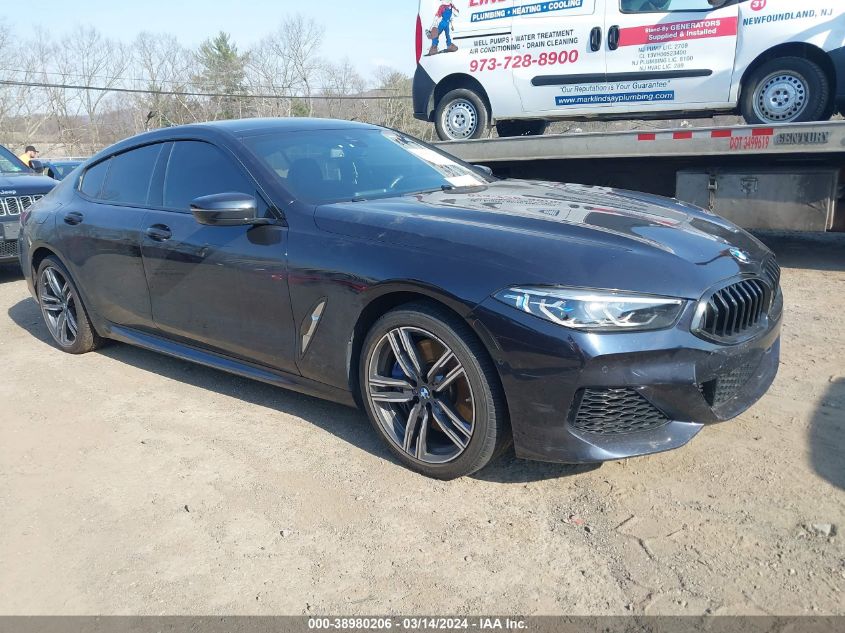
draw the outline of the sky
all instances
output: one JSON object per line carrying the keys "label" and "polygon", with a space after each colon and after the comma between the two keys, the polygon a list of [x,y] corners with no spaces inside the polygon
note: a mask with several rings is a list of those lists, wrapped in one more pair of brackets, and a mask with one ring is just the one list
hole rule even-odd
{"label": "sky", "polygon": [[316,0],[309,2],[294,0],[141,0],[118,2],[111,0],[41,0],[37,2],[11,2],[4,8],[5,0],[0,0],[0,21],[6,21],[23,38],[34,36],[36,26],[58,37],[78,25],[93,26],[111,38],[130,43],[140,31],[164,32],[176,35],[187,48],[195,48],[205,39],[223,30],[231,34],[241,50],[245,50],[274,30],[284,16],[298,12],[325,25],[326,34],[322,50],[323,57],[335,61],[348,57],[359,72],[369,80],[379,66],[388,66],[412,75],[415,65],[414,40],[417,0]]}

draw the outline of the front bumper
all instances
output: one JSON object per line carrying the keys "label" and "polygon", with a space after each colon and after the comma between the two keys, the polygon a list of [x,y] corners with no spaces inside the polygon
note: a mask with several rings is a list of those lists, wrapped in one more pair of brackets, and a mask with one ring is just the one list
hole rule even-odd
{"label": "front bumper", "polygon": [[15,217],[14,219],[0,222],[0,263],[5,263],[18,262],[19,253],[18,242],[20,227],[19,220]]}
{"label": "front bumper", "polygon": [[413,80],[412,89],[412,98],[415,119],[431,122],[434,109],[434,101],[435,83],[422,66],[418,64]]}
{"label": "front bumper", "polygon": [[[507,399],[517,457],[565,463],[599,462],[667,451],[687,444],[705,425],[725,421],[742,413],[763,396],[775,378],[779,366],[781,314],[770,318],[767,330],[753,339],[734,346],[717,345],[696,337],[690,331],[695,306],[690,305],[674,328],[657,332],[596,334],[574,331],[519,312],[491,298],[476,308],[474,323],[495,358]],[[591,432],[578,423],[577,414],[585,393],[611,393],[622,388],[665,419],[664,423],[639,430],[615,430],[605,433]],[[742,383],[725,397],[714,399],[714,387],[721,378],[741,376]]]}

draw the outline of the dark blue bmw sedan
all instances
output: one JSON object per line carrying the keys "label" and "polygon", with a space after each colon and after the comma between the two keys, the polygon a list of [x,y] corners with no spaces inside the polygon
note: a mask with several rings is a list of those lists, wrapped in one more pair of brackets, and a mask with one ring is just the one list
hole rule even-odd
{"label": "dark blue bmw sedan", "polygon": [[400,132],[363,124],[326,120],[236,120],[166,129],[134,137],[98,153],[22,216],[22,266],[54,341],[64,351],[83,354],[113,339],[364,409],[391,451],[406,465],[429,476],[446,479],[477,472],[513,441],[518,456],[547,461],[596,462],[664,451],[686,444],[703,426],[736,417],[764,394],[777,372],[783,302],[776,259],[759,241],[726,220],[673,200],[606,188],[498,179]]}

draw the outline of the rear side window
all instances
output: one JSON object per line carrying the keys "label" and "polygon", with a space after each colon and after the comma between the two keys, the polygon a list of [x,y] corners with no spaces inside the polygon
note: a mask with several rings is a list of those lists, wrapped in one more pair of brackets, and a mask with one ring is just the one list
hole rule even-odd
{"label": "rear side window", "polygon": [[153,171],[161,149],[161,144],[156,144],[143,147],[117,155],[110,160],[111,166],[100,195],[95,197],[104,201],[123,204],[142,206],[146,205]]}
{"label": "rear side window", "polygon": [[94,199],[99,198],[100,193],[110,166],[111,159],[99,163],[87,169],[84,174],[79,189],[84,195]]}
{"label": "rear side window", "polygon": [[255,195],[255,188],[232,160],[216,147],[207,143],[196,141],[179,141],[174,144],[168,165],[165,179],[164,204],[166,208],[187,212],[192,201],[199,197],[213,194],[234,192]]}

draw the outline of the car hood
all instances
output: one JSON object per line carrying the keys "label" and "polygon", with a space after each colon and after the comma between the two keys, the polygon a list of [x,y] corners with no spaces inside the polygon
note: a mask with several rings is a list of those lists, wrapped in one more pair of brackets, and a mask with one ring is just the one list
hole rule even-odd
{"label": "car hood", "polygon": [[4,197],[9,196],[15,196],[39,194],[45,194],[52,190],[58,183],[51,178],[42,175],[29,172],[21,173],[0,173],[0,196]]}
{"label": "car hood", "polygon": [[513,270],[512,283],[534,283],[622,289],[695,298],[715,283],[744,272],[758,272],[769,251],[759,241],[726,220],[684,203],[656,196],[595,186],[506,180],[484,187],[413,195],[373,201],[340,203],[318,207],[315,214],[318,227],[330,232],[422,250],[451,259],[466,259],[470,265],[493,266]]}

